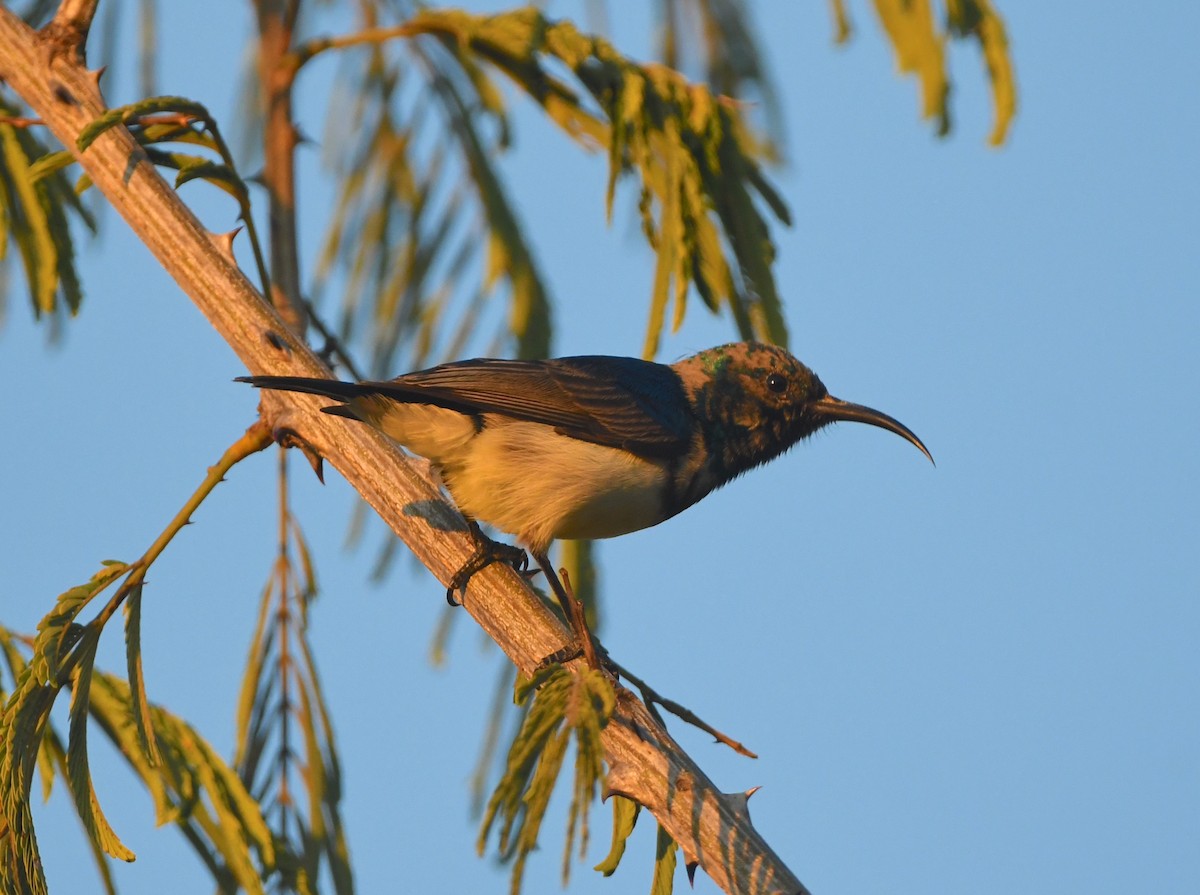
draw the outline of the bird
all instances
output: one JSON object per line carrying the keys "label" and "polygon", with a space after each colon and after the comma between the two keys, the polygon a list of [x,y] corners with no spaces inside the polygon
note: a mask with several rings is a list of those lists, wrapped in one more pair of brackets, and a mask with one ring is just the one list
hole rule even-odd
{"label": "bird", "polygon": [[480,358],[446,363],[384,381],[348,382],[318,378],[259,375],[238,378],[256,387],[314,394],[336,401],[322,411],[371,425],[408,450],[431,461],[453,501],[467,519],[478,549],[451,581],[447,598],[466,588],[471,576],[494,560],[525,569],[525,550],[493,541],[481,532],[479,521],[512,536],[531,553],[562,606],[581,651],[595,667],[595,654],[581,605],[561,585],[547,557],[549,546],[556,539],[605,539],[661,524],[746,472],[769,461],[826,426],[841,421],[865,423],[898,434],[934,462],[929,450],[911,430],[883,412],[833,397],[815,373],[780,346],[748,340],[710,348],[668,365],[630,357],[591,355],[538,360]]}

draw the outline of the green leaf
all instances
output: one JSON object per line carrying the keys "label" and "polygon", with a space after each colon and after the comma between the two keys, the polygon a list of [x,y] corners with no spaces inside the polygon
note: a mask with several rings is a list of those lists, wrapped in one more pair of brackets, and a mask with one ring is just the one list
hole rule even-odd
{"label": "green leaf", "polygon": [[319,764],[320,788],[307,779],[311,805],[310,810],[313,844],[325,858],[338,895],[352,895],[354,890],[352,871],[345,829],[340,812],[340,802],[342,794],[342,775],[333,726],[309,642],[306,634],[299,640],[308,687],[302,688],[306,718],[305,730],[313,733],[305,738],[309,749],[308,762],[310,769]]}
{"label": "green leaf", "polygon": [[1014,71],[1008,48],[1007,34],[1003,21],[994,11],[989,0],[947,0],[947,16],[951,35],[960,38],[974,37],[980,44],[993,95],[994,115],[993,129],[988,142],[995,147],[1003,144],[1016,109],[1016,91]]}
{"label": "green leaf", "polygon": [[944,45],[935,25],[930,0],[875,0],[876,11],[895,50],[897,67],[901,73],[916,74],[921,88],[922,106],[921,114],[925,118],[937,118],[937,133],[943,136],[949,132],[950,124],[947,102],[949,91],[944,54]]}
{"label": "green leaf", "polygon": [[[286,513],[287,549],[280,551],[261,596],[258,619],[247,660],[237,715],[236,770],[242,783],[262,803],[275,806],[271,816],[279,873],[278,886],[288,891],[314,891],[315,882],[323,876],[325,861],[336,892],[348,895],[354,890],[345,831],[340,812],[342,777],[333,727],[308,639],[307,606],[316,594],[315,569],[296,520]],[[300,560],[298,569],[293,561],[292,544]]]}
{"label": "green leaf", "polygon": [[[368,375],[387,376],[398,367],[423,367],[433,353],[444,357],[460,351],[482,322],[509,327],[504,337],[516,343],[518,354],[546,357],[550,342],[549,299],[515,214],[494,167],[494,157],[506,142],[507,126],[500,94],[476,59],[432,43],[411,42],[409,59],[395,60],[378,48],[361,57],[363,66],[348,69],[355,101],[330,116],[325,143],[337,169],[339,196],[320,255],[314,292],[320,294],[333,271],[339,268],[347,283],[339,291],[339,337],[346,344],[362,333],[370,355]],[[507,301],[507,321],[487,312],[486,301],[495,294]],[[378,566],[384,570],[396,550],[387,548]],[[424,79],[414,91],[413,77]]]}
{"label": "green leaf", "polygon": [[[938,136],[945,136],[951,129],[949,99],[952,89],[947,53],[954,40],[974,39],[981,48],[993,99],[994,119],[988,143],[997,147],[1004,142],[1016,108],[1016,86],[1004,22],[993,10],[990,0],[945,0],[945,29],[939,29],[931,0],[875,0],[876,11],[894,50],[899,72],[916,76],[920,88],[922,117],[935,119]],[[844,41],[852,30],[841,0],[833,5],[838,41]]]}
{"label": "green leaf", "polygon": [[263,893],[262,880],[274,869],[276,860],[275,842],[258,803],[247,790],[235,771],[221,758],[198,731],[160,707],[150,707],[163,761],[159,767],[151,767],[140,747],[136,727],[132,719],[132,695],[126,681],[97,671],[92,682],[90,708],[92,717],[154,796],[159,823],[172,822],[183,828],[185,838],[219,879],[226,878],[249,893]]}
{"label": "green leaf", "polygon": [[[608,149],[609,167],[606,207],[610,215],[616,180],[627,173],[638,177],[643,230],[657,256],[643,355],[656,353],[672,296],[675,304],[672,326],[682,324],[690,285],[698,270],[716,270],[713,260],[700,258],[699,251],[728,246],[734,258],[726,266],[746,279],[737,292],[724,291],[733,283],[727,278],[711,277],[700,287],[710,307],[729,306],[747,336],[784,343],[787,335],[771,270],[773,251],[755,196],[783,221],[788,216],[779,196],[763,180],[755,160],[765,152],[748,134],[737,106],[661,65],[639,65],[618,54],[605,40],[580,33],[571,23],[550,21],[532,7],[492,16],[473,16],[457,11],[424,10],[408,22],[411,29],[438,35],[460,55],[468,51],[504,72],[568,133],[588,147],[598,145]],[[725,238],[713,241],[701,221],[720,226]],[[573,77],[572,83],[557,75],[564,65]]]}
{"label": "green leaf", "polygon": [[655,863],[651,891],[651,895],[671,895],[673,888],[673,884],[677,861],[677,845],[671,836],[660,824],[657,831]]}
{"label": "green leaf", "polygon": [[[57,291],[58,252],[59,246],[51,227],[44,194],[36,189],[29,161],[14,127],[0,124],[0,145],[8,195],[3,203],[14,221],[10,235],[16,243],[21,256],[36,311],[40,314],[53,313]],[[14,213],[21,215],[18,223]]]}
{"label": "green leaf", "polygon": [[143,585],[140,581],[130,591],[125,602],[126,624],[126,650],[128,677],[131,687],[133,715],[136,723],[139,742],[150,765],[155,767],[162,763],[150,715],[144,680],[140,636],[140,623]]}
{"label": "green leaf", "polygon": [[69,151],[59,150],[42,156],[29,167],[29,174],[31,181],[36,182],[52,175],[76,162],[75,158]]}
{"label": "green leaf", "polygon": [[[302,576],[300,584],[301,609],[306,610],[308,605],[316,596],[319,590],[314,565],[310,548],[297,519],[289,512],[288,521],[288,530],[294,541],[296,552],[300,562],[300,571]],[[307,626],[307,617],[305,617],[302,625]]]}
{"label": "green leaf", "polygon": [[87,723],[93,663],[101,629],[89,626],[84,633],[78,647],[81,656],[75,676],[70,709],[69,739],[67,752],[68,782],[73,794],[77,812],[89,837],[107,854],[123,861],[134,861],[135,855],[120,840],[112,829],[100,808],[92,783],[87,754]]}
{"label": "green leaf", "polygon": [[550,354],[551,310],[543,283],[513,210],[487,152],[483,148],[471,115],[459,93],[447,78],[437,78],[433,84],[450,116],[450,123],[463,152],[468,171],[485,214],[490,236],[489,244],[493,254],[490,278],[493,282],[500,268],[507,272],[511,285],[512,295],[509,318],[509,330],[517,338],[517,353],[519,357],[540,358]]}
{"label": "green leaf", "polygon": [[6,829],[0,831],[0,891],[26,892],[42,895],[46,888],[29,803],[32,775],[57,689],[39,682],[27,667],[22,673],[0,716],[0,815],[6,822]]}
{"label": "green leaf", "polygon": [[609,854],[593,868],[606,876],[611,876],[616,870],[625,851],[627,839],[633,830],[641,807],[633,800],[614,794],[611,798],[613,813],[613,826],[612,839]]}
{"label": "green leaf", "polygon": [[[202,104],[177,96],[159,96],[109,110],[83,128],[77,140],[77,149],[83,153],[100,135],[121,123],[129,127],[153,164],[173,168],[179,171],[176,181],[176,188],[193,179],[203,179],[232,196],[239,204],[239,217],[245,225],[259,274],[263,293],[270,295],[269,280],[253,216],[247,185],[236,172],[232,153],[221,135],[216,121]],[[220,156],[220,162],[192,155],[153,149],[155,143],[185,143],[209,149]]]}
{"label": "green leaf", "polygon": [[31,672],[35,680],[40,683],[61,686],[65,681],[60,680],[61,664],[67,653],[79,638],[84,628],[74,622],[76,617],[91,601],[118,578],[125,574],[131,567],[121,562],[107,561],[102,569],[93,575],[88,583],[71,588],[58,597],[54,608],[38,624],[38,634],[35,640],[31,665]]}
{"label": "green leaf", "polygon": [[263,692],[263,666],[271,644],[266,639],[267,625],[274,587],[274,578],[265,587],[260,601],[255,630],[252,636],[240,688],[236,714],[235,755],[234,764],[241,768],[253,768],[257,763],[257,757],[263,747],[264,743],[253,720],[265,714],[266,702],[270,694]]}
{"label": "green leaf", "polygon": [[570,741],[569,732],[561,731],[551,736],[539,752],[535,769],[522,796],[523,809],[515,838],[511,836],[512,824],[517,815],[512,815],[502,831],[501,854],[506,857],[515,855],[510,888],[512,895],[519,895],[525,864],[529,855],[537,846],[538,835]]}
{"label": "green leaf", "polygon": [[[72,223],[77,220],[94,233],[95,222],[74,193],[62,167],[71,160],[69,155],[48,152],[47,147],[27,128],[0,124],[0,262],[4,261],[10,239],[17,247],[35,314],[39,317],[65,309],[73,315],[82,303],[82,289],[77,275]],[[0,115],[12,114],[13,110],[0,100]]]}
{"label": "green leaf", "polygon": [[[603,674],[590,668],[574,674],[560,666],[552,669],[547,676],[534,678],[540,685],[509,750],[506,768],[488,804],[477,845],[482,854],[493,828],[499,821],[498,850],[502,859],[513,861],[511,889],[514,895],[520,890],[526,859],[536,847],[546,808],[562,768],[568,745],[575,740],[575,761],[571,803],[565,840],[563,873],[565,882],[569,869],[569,859],[577,833],[582,850],[586,848],[588,811],[604,774],[604,752],[599,738],[615,707],[615,693]],[[523,681],[516,684],[519,699],[528,695],[533,682]]]}
{"label": "green leaf", "polygon": [[206,109],[202,104],[178,96],[160,96],[149,98],[127,105],[110,109],[82,129],[76,141],[77,150],[84,152],[105,132],[116,126],[132,122],[136,119],[148,115],[168,113],[192,117],[207,124],[213,120]]}
{"label": "green leaf", "polygon": [[[22,660],[8,637],[4,654],[17,680],[0,716],[0,813],[7,821],[7,829],[0,828],[0,891],[44,892],[45,885],[28,801],[35,764],[41,768],[44,794],[48,795],[55,764],[65,768],[80,815],[95,844],[110,854],[124,857],[128,852],[111,831],[96,804],[87,770],[85,717],[92,664],[100,631],[99,627],[78,625],[74,620],[91,599],[129,568],[122,563],[110,562],[85,585],[71,589],[59,597],[53,610],[41,621],[28,664]],[[49,715],[59,691],[73,671],[74,688],[71,712],[71,745],[67,754],[49,726]]]}
{"label": "green leaf", "polygon": [[249,209],[249,200],[244,182],[227,166],[208,159],[172,154],[172,157],[179,161],[178,172],[175,182],[176,189],[191,180],[202,179],[226,192],[236,200],[243,209]]}

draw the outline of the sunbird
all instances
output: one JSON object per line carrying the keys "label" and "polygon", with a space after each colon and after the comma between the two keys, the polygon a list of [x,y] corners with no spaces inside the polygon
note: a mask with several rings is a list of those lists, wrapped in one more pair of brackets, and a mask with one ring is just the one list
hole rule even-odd
{"label": "sunbird", "polygon": [[669,365],[627,357],[591,355],[542,360],[476,359],[447,363],[385,381],[344,382],[319,378],[252,376],[238,379],[259,387],[317,394],[339,402],[323,411],[369,424],[412,452],[430,460],[475,537],[478,550],[451,581],[448,599],[488,563],[502,559],[523,570],[524,551],[486,539],[477,521],[514,536],[529,549],[563,607],[581,650],[595,666],[595,653],[581,607],[564,589],[546,555],[553,539],[604,539],[651,527],[669,519],[743,473],[774,458],[823,427],[840,420],[866,423],[901,435],[933,462],[929,450],[908,427],[878,410],[834,398],[810,369],[779,346],[741,341],[708,349]]}

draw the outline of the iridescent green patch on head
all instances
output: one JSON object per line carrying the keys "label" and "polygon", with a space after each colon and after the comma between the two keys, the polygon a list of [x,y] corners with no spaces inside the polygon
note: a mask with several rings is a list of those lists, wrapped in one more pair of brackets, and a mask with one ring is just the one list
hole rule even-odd
{"label": "iridescent green patch on head", "polygon": [[720,375],[728,366],[732,360],[730,350],[741,347],[737,344],[728,344],[701,351],[694,358],[699,361],[703,370],[711,376]]}
{"label": "iridescent green patch on head", "polygon": [[730,356],[729,371],[742,380],[743,387],[753,389],[771,404],[776,404],[782,398],[798,401],[817,399],[826,393],[824,386],[812,371],[783,348],[768,343],[749,342],[721,346]]}

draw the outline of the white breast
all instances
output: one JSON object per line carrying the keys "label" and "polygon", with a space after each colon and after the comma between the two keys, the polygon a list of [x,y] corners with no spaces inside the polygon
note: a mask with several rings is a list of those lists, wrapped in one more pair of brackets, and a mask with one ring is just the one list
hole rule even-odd
{"label": "white breast", "polygon": [[557,433],[550,427],[489,413],[480,418],[437,407],[381,400],[358,405],[359,414],[411,451],[434,461],[459,508],[467,515],[516,536],[535,549],[544,550],[553,539],[608,538],[644,528],[662,522],[666,472],[662,464],[642,459],[622,450],[584,442]]}
{"label": "white breast", "polygon": [[465,513],[514,534],[536,549],[544,549],[553,538],[608,538],[647,527],[662,521],[662,498],[665,473],[661,465],[634,456],[622,450],[584,442],[558,434],[547,426],[489,416],[484,427],[456,457],[442,465],[447,484],[456,502]]}

